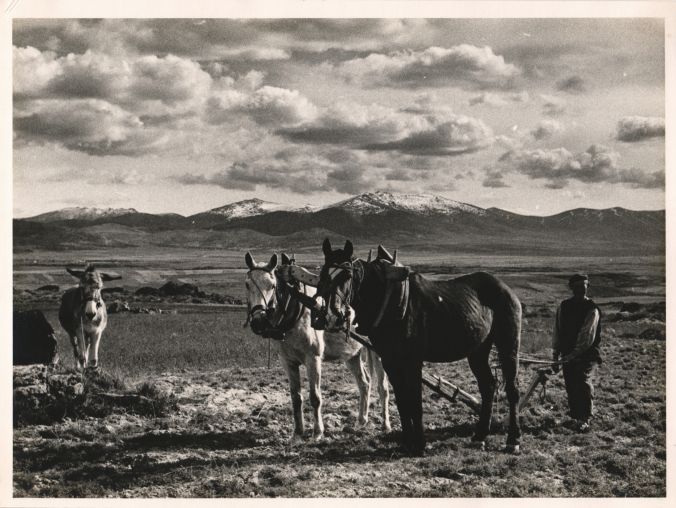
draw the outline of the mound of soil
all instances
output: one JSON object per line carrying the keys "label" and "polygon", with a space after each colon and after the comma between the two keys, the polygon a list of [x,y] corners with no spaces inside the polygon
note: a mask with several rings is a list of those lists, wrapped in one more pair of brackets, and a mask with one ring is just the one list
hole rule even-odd
{"label": "mound of soil", "polygon": [[144,286],[136,290],[134,294],[138,296],[160,296],[160,292],[158,288],[156,288],[148,286]]}
{"label": "mound of soil", "polygon": [[653,340],[665,340],[666,338],[665,330],[657,328],[649,328],[642,331],[638,336],[640,339]]}
{"label": "mound of soil", "polygon": [[49,424],[69,418],[74,419],[90,416],[104,417],[118,411],[122,411],[151,416],[163,415],[177,408],[175,397],[158,390],[152,385],[146,383],[134,389],[128,389],[122,381],[103,371],[86,371],[82,373],[67,369],[37,365],[13,367],[14,387],[13,396],[14,406],[13,419],[15,427],[33,424]]}
{"label": "mound of soil", "polygon": [[49,284],[50,285],[45,285],[38,288],[37,287],[37,291],[51,291],[49,292],[59,291],[60,289],[61,288],[57,285]]}

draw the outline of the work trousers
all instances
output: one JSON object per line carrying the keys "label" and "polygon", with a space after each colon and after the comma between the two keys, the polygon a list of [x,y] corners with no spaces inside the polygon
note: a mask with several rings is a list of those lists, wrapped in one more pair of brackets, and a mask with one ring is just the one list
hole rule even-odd
{"label": "work trousers", "polygon": [[589,419],[593,414],[593,405],[594,391],[592,380],[597,363],[586,360],[573,360],[563,365],[563,374],[568,397],[569,413],[572,418],[583,421]]}

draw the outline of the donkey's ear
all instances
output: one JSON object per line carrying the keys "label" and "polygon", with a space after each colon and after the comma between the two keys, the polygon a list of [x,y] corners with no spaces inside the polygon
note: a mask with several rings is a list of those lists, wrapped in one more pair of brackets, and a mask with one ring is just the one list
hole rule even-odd
{"label": "donkey's ear", "polygon": [[245,255],[245,262],[249,269],[253,270],[255,267],[255,263],[253,257],[250,252],[247,251]]}
{"label": "donkey's ear", "polygon": [[346,257],[351,258],[354,251],[353,245],[351,241],[350,240],[346,240],[344,247],[344,253]]}
{"label": "donkey's ear", "polygon": [[73,270],[69,268],[66,268],[66,271],[73,276],[79,279],[83,276],[84,272],[85,271],[79,270]]}
{"label": "donkey's ear", "polygon": [[378,245],[377,252],[377,259],[384,259],[391,262],[393,261],[393,257],[392,256],[382,245]]}
{"label": "donkey's ear", "polygon": [[101,272],[103,273],[100,273],[102,280],[102,281],[107,282],[109,281],[122,279],[122,276],[118,275],[114,276]]}
{"label": "donkey's ear", "polygon": [[274,253],[271,257],[266,269],[271,272],[272,271],[277,267],[278,261],[278,257],[277,253]]}
{"label": "donkey's ear", "polygon": [[322,245],[323,252],[326,257],[327,257],[332,253],[332,249],[330,240],[326,237]]}
{"label": "donkey's ear", "polygon": [[282,253],[281,256],[281,261],[282,265],[290,265],[291,263],[291,259],[286,253]]}

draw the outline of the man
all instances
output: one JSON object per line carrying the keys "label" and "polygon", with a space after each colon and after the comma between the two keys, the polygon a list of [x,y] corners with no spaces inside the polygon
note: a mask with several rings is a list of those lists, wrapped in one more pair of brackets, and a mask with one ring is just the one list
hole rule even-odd
{"label": "man", "polygon": [[[593,393],[592,376],[596,366],[602,362],[599,349],[600,337],[600,311],[594,302],[586,296],[589,283],[588,276],[581,274],[575,274],[569,280],[569,287],[573,293],[572,297],[562,302],[557,311],[553,337],[553,360],[558,361],[560,356],[563,363],[563,372],[571,419],[576,420],[577,431],[586,432],[590,427],[590,419],[593,413]],[[553,369],[557,373],[559,365],[555,365]]]}

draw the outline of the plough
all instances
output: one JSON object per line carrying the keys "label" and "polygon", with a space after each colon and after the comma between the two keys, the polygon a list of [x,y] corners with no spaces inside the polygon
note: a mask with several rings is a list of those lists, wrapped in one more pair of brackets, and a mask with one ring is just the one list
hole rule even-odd
{"label": "plough", "polygon": [[[476,412],[480,412],[481,402],[475,397],[458,386],[440,376],[433,376],[422,372],[422,383],[435,393],[451,402],[460,401]],[[550,367],[556,362],[526,358],[521,358],[521,363],[541,364],[549,366],[537,370],[527,389],[520,398],[518,405],[519,413],[523,410],[539,385],[545,390],[548,377],[552,372]],[[301,282],[316,287],[320,278],[317,275],[293,263],[291,267],[291,276]],[[317,309],[318,304],[315,299],[306,295],[289,284],[290,291],[306,306],[311,309]],[[373,346],[367,338],[349,329],[348,336],[373,351]]]}
{"label": "plough", "polygon": [[[474,396],[453,383],[437,375],[435,376],[422,372],[422,383],[435,393],[451,402],[460,401],[479,414],[481,407],[481,402]],[[537,370],[527,389],[521,396],[517,407],[519,412],[523,410],[539,385],[545,390],[548,377],[552,372],[550,367],[537,369]],[[349,336],[369,349],[373,350],[373,347],[368,339],[350,330]],[[551,362],[529,359],[524,359],[523,363],[536,363],[551,364]]]}

